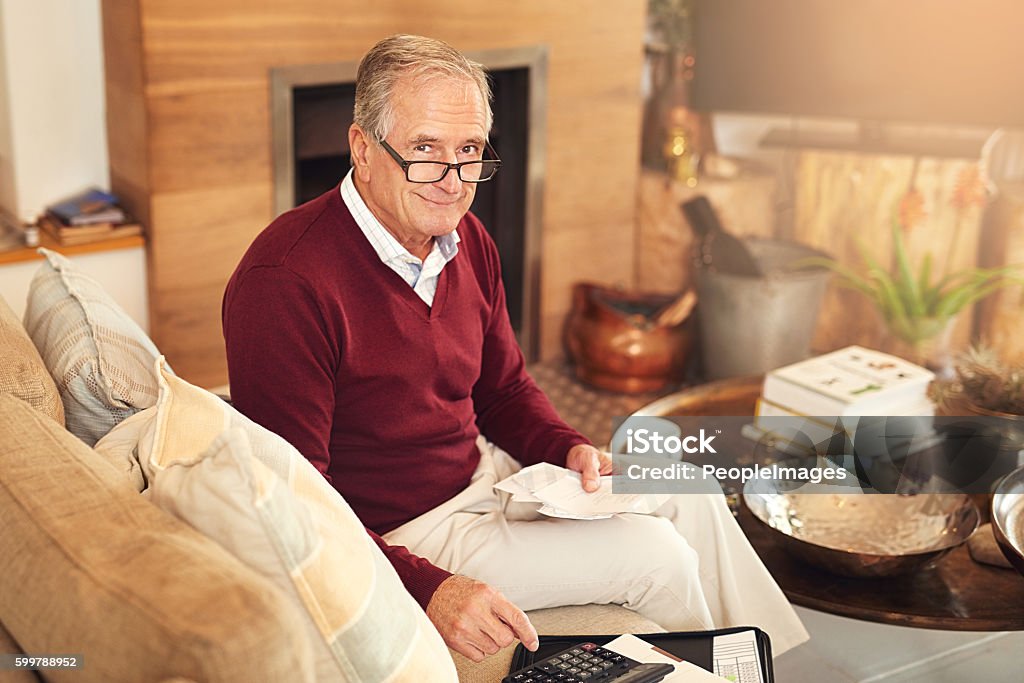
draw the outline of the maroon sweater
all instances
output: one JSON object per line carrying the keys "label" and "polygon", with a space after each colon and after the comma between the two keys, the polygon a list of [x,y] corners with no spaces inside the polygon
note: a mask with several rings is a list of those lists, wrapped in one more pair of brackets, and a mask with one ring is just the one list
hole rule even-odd
{"label": "maroon sweater", "polygon": [[227,285],[222,314],[233,403],[242,413],[291,442],[332,484],[349,503],[394,566],[409,591],[425,609],[436,587],[451,574],[400,547],[389,546],[379,537],[453,497],[467,486],[480,458],[475,441],[480,432],[526,465],[543,461],[564,465],[567,450],[587,440],[563,423],[527,372],[508,319],[496,248],[479,221],[470,213],[459,223],[460,251],[442,270],[432,308],[427,306],[401,277],[382,262],[353,219],[337,188],[279,217],[255,239]]}

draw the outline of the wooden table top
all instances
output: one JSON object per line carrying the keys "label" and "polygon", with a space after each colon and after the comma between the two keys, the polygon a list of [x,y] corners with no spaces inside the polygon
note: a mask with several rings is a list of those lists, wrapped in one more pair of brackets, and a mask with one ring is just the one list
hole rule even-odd
{"label": "wooden table top", "polygon": [[[777,534],[741,505],[738,521],[757,553],[789,599],[795,604],[843,616],[896,625],[951,630],[978,631],[1024,630],[1024,578],[1015,571],[974,562],[964,544],[946,555],[933,565],[910,575],[886,578],[848,578],[832,574],[802,562],[784,551],[777,541]],[[655,402],[637,412],[646,415],[753,415],[755,401],[760,392],[761,377],[724,380],[683,390]]]}

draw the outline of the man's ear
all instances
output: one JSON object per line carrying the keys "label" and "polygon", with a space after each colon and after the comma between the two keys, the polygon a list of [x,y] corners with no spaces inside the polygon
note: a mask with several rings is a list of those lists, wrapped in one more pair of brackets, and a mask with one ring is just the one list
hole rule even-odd
{"label": "man's ear", "polygon": [[351,159],[355,168],[355,172],[361,181],[365,182],[369,180],[369,161],[370,147],[373,143],[363,130],[358,125],[353,123],[350,127],[348,133],[348,137]]}

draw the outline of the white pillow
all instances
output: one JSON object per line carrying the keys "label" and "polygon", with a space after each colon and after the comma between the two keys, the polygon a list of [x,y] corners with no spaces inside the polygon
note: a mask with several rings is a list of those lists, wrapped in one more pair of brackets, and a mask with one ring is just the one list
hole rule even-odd
{"label": "white pillow", "polygon": [[152,407],[143,410],[124,420],[117,425],[94,445],[93,450],[123,474],[137,491],[142,492],[149,486],[148,473],[144,471],[139,459],[138,446],[142,433],[156,419],[156,408]]}
{"label": "white pillow", "polygon": [[[308,619],[309,635],[314,644],[318,681],[457,681],[455,666],[443,641],[343,498],[296,449],[277,435],[252,422],[216,396],[159,369],[160,391],[156,409],[136,418],[142,425],[137,453],[150,485],[146,494],[154,503],[189,523],[294,596]],[[111,443],[120,438],[117,432],[139,429],[139,423],[124,425],[107,436]]]}
{"label": "white pillow", "polygon": [[25,327],[56,384],[64,406],[67,429],[91,446],[119,422],[142,409],[153,405],[157,397],[157,381],[153,372],[154,362],[159,353],[147,335],[98,283],[76,270],[71,262],[59,254],[45,249],[39,249],[46,259],[32,278],[24,321]]}

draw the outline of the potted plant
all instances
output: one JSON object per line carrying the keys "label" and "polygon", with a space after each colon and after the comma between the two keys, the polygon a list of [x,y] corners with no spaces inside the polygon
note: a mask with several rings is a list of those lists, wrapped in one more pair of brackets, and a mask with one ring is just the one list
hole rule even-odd
{"label": "potted plant", "polygon": [[[974,345],[958,356],[955,366],[955,378],[949,381],[934,384],[932,395],[947,414],[967,414],[981,416],[983,428],[999,436],[994,452],[996,459],[983,481],[988,484],[989,490],[994,489],[1001,478],[1018,467],[1024,445],[1024,357],[1011,360],[1003,359],[990,345]],[[987,517],[992,495],[984,490],[972,491],[976,503]]]}
{"label": "potted plant", "polygon": [[[897,354],[932,368],[948,378],[953,371],[948,347],[948,337],[956,317],[965,308],[1002,288],[1024,282],[1024,271],[1017,265],[992,268],[977,267],[953,270],[952,255],[960,233],[960,218],[941,268],[936,267],[932,252],[926,253],[918,263],[913,263],[908,253],[905,237],[925,217],[923,196],[913,186],[913,181],[893,213],[891,226],[893,250],[891,262],[887,268],[870,254],[863,244],[857,243],[864,268],[859,271],[835,261],[818,262],[839,275],[839,285],[861,292],[870,299],[884,322],[890,337],[903,347],[896,349]],[[968,206],[984,204],[986,196],[983,181],[976,165],[966,178],[961,178],[951,203],[959,216]]]}
{"label": "potted plant", "polygon": [[993,348],[985,345],[974,345],[958,358],[955,368],[957,376],[952,391],[963,400],[966,409],[976,414],[1021,419],[1024,414],[1024,358],[1004,362]]}

